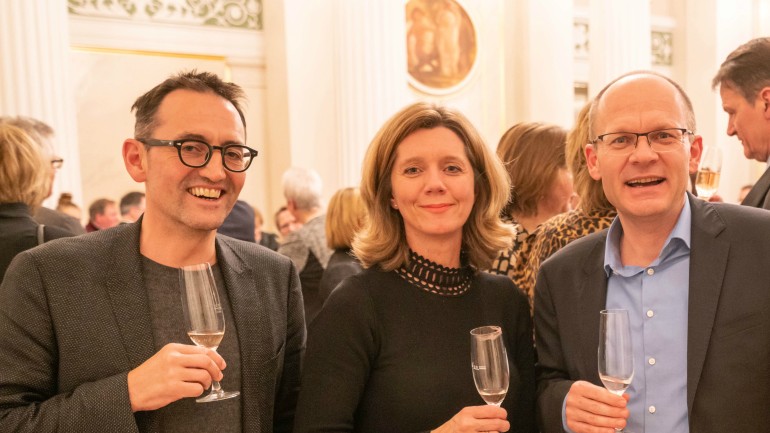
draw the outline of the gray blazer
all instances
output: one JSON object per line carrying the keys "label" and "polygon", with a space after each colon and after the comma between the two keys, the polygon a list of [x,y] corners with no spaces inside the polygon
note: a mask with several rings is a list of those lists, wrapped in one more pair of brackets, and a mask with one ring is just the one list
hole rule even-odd
{"label": "gray blazer", "polygon": [[[157,430],[157,421],[151,411],[132,414],[127,389],[127,373],[155,354],[147,295],[143,280],[139,247],[140,222],[77,237],[54,241],[20,254],[14,259],[0,288],[0,431],[45,432],[132,432]],[[217,235],[216,251],[240,337],[240,353],[242,368],[242,431],[254,432],[291,431],[299,383],[301,358],[305,343],[305,329],[301,293],[296,271],[290,260],[255,244]]]}
{"label": "gray blazer", "polygon": [[766,209],[770,210],[770,169],[767,169],[755,184],[745,198],[741,204],[745,206],[748,206]]}
{"label": "gray blazer", "polygon": [[[692,211],[691,252],[690,258],[687,361],[687,403],[691,432],[766,431],[770,423],[770,286],[770,212],[734,205],[708,203],[688,195]],[[542,432],[562,432],[562,403],[573,381],[583,379],[602,387],[597,370],[597,350],[599,338],[598,312],[606,307],[607,277],[603,267],[606,234],[605,230],[573,242],[544,263],[537,279],[535,294],[535,324],[538,355],[538,421]]]}

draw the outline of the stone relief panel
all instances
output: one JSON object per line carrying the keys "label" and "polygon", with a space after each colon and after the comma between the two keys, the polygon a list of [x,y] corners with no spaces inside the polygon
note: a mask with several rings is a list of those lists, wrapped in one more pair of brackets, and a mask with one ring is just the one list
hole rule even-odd
{"label": "stone relief panel", "polygon": [[[651,64],[657,66],[673,66],[673,31],[657,31],[653,30],[651,33]],[[589,24],[583,20],[576,20],[573,24],[574,52],[575,59],[584,60],[588,59],[589,49]]]}
{"label": "stone relief panel", "polygon": [[651,34],[652,58],[652,65],[672,66],[673,62],[672,56],[673,48],[673,44],[672,42],[673,36],[671,32],[661,31],[653,31]]}
{"label": "stone relief panel", "polygon": [[262,0],[68,0],[68,10],[71,15],[141,21],[190,25],[197,25],[254,30],[262,30]]}

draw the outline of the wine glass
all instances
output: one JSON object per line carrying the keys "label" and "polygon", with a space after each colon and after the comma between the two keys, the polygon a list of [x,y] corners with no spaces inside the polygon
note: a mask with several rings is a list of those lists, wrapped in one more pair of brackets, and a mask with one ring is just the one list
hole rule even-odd
{"label": "wine glass", "polygon": [[[196,345],[216,351],[224,335],[225,327],[224,316],[212,271],[209,262],[182,267],[179,273],[182,303],[187,329],[187,334]],[[195,400],[199,403],[210,402],[232,398],[238,396],[240,392],[225,392],[218,381],[212,381],[211,392],[207,395]]]}
{"label": "wine glass", "polygon": [[471,356],[473,377],[478,392],[488,405],[500,406],[506,395],[509,385],[509,368],[507,355],[500,326],[484,326],[470,330],[471,338]]}
{"label": "wine glass", "polygon": [[695,185],[699,197],[708,200],[715,194],[718,188],[720,177],[722,162],[722,153],[721,148],[714,146],[705,146],[701,158],[700,165],[696,177]]}
{"label": "wine glass", "polygon": [[[598,370],[600,378],[606,389],[619,396],[623,394],[630,385],[634,375],[633,356],[633,349],[632,345],[628,311],[623,309],[601,310],[600,315],[600,338],[598,350]],[[623,431],[621,428],[615,431]]]}

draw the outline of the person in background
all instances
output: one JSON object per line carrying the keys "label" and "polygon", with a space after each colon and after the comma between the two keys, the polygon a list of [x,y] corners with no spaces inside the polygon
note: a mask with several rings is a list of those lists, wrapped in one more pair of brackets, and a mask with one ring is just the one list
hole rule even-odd
{"label": "person in background", "polygon": [[[745,157],[764,163],[770,163],[770,36],[754,39],[740,46],[730,53],[720,67],[712,81],[712,87],[719,90],[724,111],[728,114],[727,135],[737,137],[742,144]],[[766,169],[762,176],[757,181],[741,203],[747,206],[770,209],[770,169]]]}
{"label": "person in background", "polygon": [[524,274],[528,281],[524,287],[535,287],[537,273],[545,260],[557,251],[573,241],[589,234],[609,227],[617,213],[603,192],[601,181],[592,178],[587,167],[584,151],[586,145],[589,141],[589,125],[588,120],[591,103],[589,102],[580,110],[574,129],[568,133],[566,143],[566,160],[573,177],[574,189],[579,199],[575,209],[555,216],[540,225],[533,234],[531,249]]}
{"label": "person in background", "polygon": [[254,235],[256,243],[257,243],[274,251],[277,251],[279,244],[277,235],[273,233],[263,231],[264,220],[260,211],[256,208],[252,207],[254,214]]}
{"label": "person in background", "polygon": [[297,221],[286,206],[282,206],[275,214],[275,224],[280,238],[280,242],[283,242],[290,233],[300,228],[303,225]]}
{"label": "person in background", "polygon": [[113,199],[101,198],[94,201],[89,207],[89,221],[86,227],[86,231],[90,233],[95,231],[108,229],[119,225],[120,221],[120,216],[117,204]]}
{"label": "person in background", "polygon": [[306,324],[311,324],[324,303],[319,295],[319,284],[332,252],[327,246],[325,235],[325,215],[321,204],[322,184],[321,178],[315,170],[293,167],[285,172],[282,180],[284,195],[287,201],[287,209],[302,226],[298,229],[288,234],[277,251],[292,260],[299,271],[305,309]]}
{"label": "person in background", "polygon": [[352,250],[352,243],[356,234],[364,225],[366,217],[366,209],[358,188],[344,188],[337,191],[330,200],[327,211],[326,220],[326,238],[328,247],[334,251],[324,272],[319,287],[319,294],[323,303],[342,280],[361,271],[362,267]]}
{"label": "person in background", "polygon": [[[618,77],[597,94],[589,113],[590,142],[584,150],[590,175],[601,182],[605,194],[619,214],[609,229],[585,236],[564,247],[541,265],[535,292],[535,325],[538,360],[538,411],[541,432],[597,432],[623,428],[630,432],[715,433],[765,430],[770,423],[770,375],[766,373],[770,364],[770,315],[766,314],[770,301],[770,269],[765,252],[770,250],[770,218],[765,210],[701,200],[687,192],[689,174],[697,170],[703,146],[690,99],[678,84],[661,74],[650,71],[637,71]],[[606,309],[625,309],[629,313],[633,354],[634,376],[623,397],[604,388],[598,372],[599,312]]]}
{"label": "person in background", "polygon": [[71,233],[56,227],[43,227],[33,220],[32,212],[41,205],[49,190],[50,177],[47,168],[47,159],[35,142],[21,129],[9,124],[0,123],[0,185],[4,185],[0,190],[0,281],[2,281],[6,271],[13,258],[19,253],[43,243],[48,240],[69,236]]}
{"label": "person in background", "polygon": [[[367,208],[368,220],[353,242],[353,249],[365,270],[342,281],[332,293],[310,329],[294,432],[412,432],[433,430],[438,433],[463,431],[534,432],[534,357],[531,322],[526,296],[517,290],[509,278],[480,271],[512,241],[511,227],[500,220],[500,213],[509,195],[509,185],[504,167],[484,143],[470,122],[456,111],[426,103],[415,103],[399,111],[384,124],[370,144],[363,165],[361,195]],[[475,386],[470,363],[470,331],[485,324],[501,327],[510,366],[510,386],[501,407],[485,405]]]}
{"label": "person in background", "polygon": [[218,233],[237,239],[253,243],[255,242],[254,233],[254,209],[249,204],[242,200],[237,200],[222,224],[217,230]]}
{"label": "person in background", "polygon": [[[40,148],[47,160],[45,166],[48,171],[50,179],[49,190],[45,198],[49,198],[52,193],[54,180],[58,170],[62,168],[64,161],[61,157],[54,156],[53,147],[54,131],[51,126],[37,119],[20,116],[16,117],[0,116],[0,124],[10,124],[24,130]],[[32,216],[38,223],[51,227],[58,227],[75,235],[83,234],[86,232],[80,220],[58,211],[39,205]]]}
{"label": "person in background", "polygon": [[145,192],[134,191],[126,194],[121,198],[119,208],[120,206],[121,224],[136,222],[144,212],[146,205]]}
{"label": "person in background", "polygon": [[73,202],[73,197],[71,193],[61,193],[57,205],[56,210],[60,212],[70,216],[80,221],[82,218],[82,210],[78,205]]}
{"label": "person in background", "polygon": [[[0,432],[180,432],[203,431],[263,433],[292,431],[305,334],[299,278],[290,259],[256,245],[215,233],[236,202],[257,151],[245,146],[246,126],[242,106],[244,90],[211,73],[191,71],[172,76],[135,100],[134,137],[123,141],[122,157],[130,178],[145,185],[147,209],[139,222],[57,241],[20,253],[10,266],[0,287]],[[192,344],[186,329],[179,288],[179,267],[211,262],[227,329],[216,351]],[[242,393],[237,398],[199,405],[193,400],[211,386],[213,380],[221,381],[222,388]]]}
{"label": "person in background", "polygon": [[497,148],[497,154],[506,166],[511,180],[511,189],[509,202],[503,211],[503,220],[514,225],[516,232],[511,248],[501,252],[494,261],[489,272],[509,276],[517,287],[528,295],[531,305],[533,297],[531,283],[534,279],[526,274],[530,251],[535,229],[552,216],[568,211],[573,193],[572,176],[566,165],[565,150],[566,131],[558,126],[539,123],[519,123],[510,128],[501,138]]}
{"label": "person in background", "polygon": [[741,203],[743,202],[745,198],[754,186],[754,184],[746,184],[740,188],[737,198],[737,203]]}

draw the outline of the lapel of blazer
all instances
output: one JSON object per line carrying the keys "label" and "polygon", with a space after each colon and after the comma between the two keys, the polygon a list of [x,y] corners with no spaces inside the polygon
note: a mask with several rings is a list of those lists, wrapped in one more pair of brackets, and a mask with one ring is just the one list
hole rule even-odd
{"label": "lapel of blazer", "polygon": [[688,411],[691,411],[706,356],[720,296],[730,244],[719,239],[719,235],[726,227],[715,206],[688,195],[692,212],[691,245],[689,275],[688,315],[687,372],[687,393]]}
{"label": "lapel of blazer", "polygon": [[581,265],[584,273],[579,291],[579,304],[577,309],[578,319],[577,323],[584,323],[578,328],[582,330],[581,340],[583,344],[582,357],[583,368],[588,378],[592,383],[601,385],[598,373],[599,314],[606,307],[608,277],[604,269],[604,259],[607,230],[605,229],[597,239],[593,247]]}
{"label": "lapel of blazer", "polygon": [[770,168],[763,173],[763,174],[741,203],[742,205],[760,208],[767,208],[765,206],[770,198],[768,195],[770,192]]}
{"label": "lapel of blazer", "polygon": [[264,348],[273,347],[264,330],[269,329],[263,322],[267,319],[256,289],[258,283],[252,268],[238,252],[235,245],[218,234],[216,244],[217,258],[223,277],[227,294],[238,335],[239,349],[241,360],[241,381],[242,427],[243,431],[259,431],[261,423],[259,409],[260,390],[253,387],[257,383],[259,371],[255,371]]}
{"label": "lapel of blazer", "polygon": [[130,370],[135,368],[148,359],[155,353],[148,299],[142,273],[141,258],[139,250],[139,239],[141,224],[141,220],[136,223],[126,225],[116,230],[108,255],[105,259],[106,287],[116,321],[120,330],[127,356]]}

